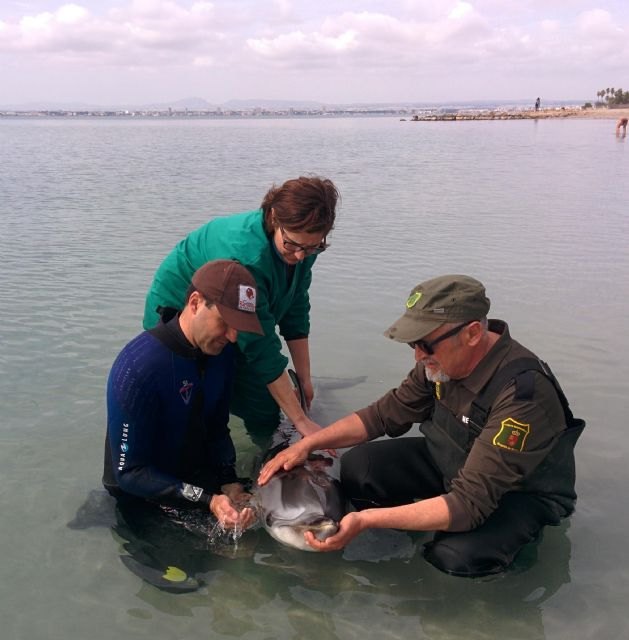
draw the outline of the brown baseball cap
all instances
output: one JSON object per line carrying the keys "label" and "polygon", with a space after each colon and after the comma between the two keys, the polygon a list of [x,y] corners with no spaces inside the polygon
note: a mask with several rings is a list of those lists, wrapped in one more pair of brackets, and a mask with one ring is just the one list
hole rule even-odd
{"label": "brown baseball cap", "polygon": [[406,343],[421,339],[443,324],[453,322],[471,322],[486,317],[490,307],[490,299],[486,296],[484,285],[474,278],[463,275],[444,275],[421,283],[412,290],[406,302],[406,311],[395,323],[384,332],[385,336],[397,341]]}
{"label": "brown baseball cap", "polygon": [[257,285],[251,273],[241,264],[234,260],[215,260],[207,263],[198,269],[192,277],[192,285],[211,303],[215,304],[227,324],[238,331],[254,333],[260,335],[265,335],[256,313]]}

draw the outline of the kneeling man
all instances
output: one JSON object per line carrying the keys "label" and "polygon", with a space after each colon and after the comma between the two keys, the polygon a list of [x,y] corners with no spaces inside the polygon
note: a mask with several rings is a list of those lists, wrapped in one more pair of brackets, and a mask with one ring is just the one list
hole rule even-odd
{"label": "kneeling man", "polygon": [[[306,532],[306,539],[313,548],[321,551],[340,549],[366,528],[391,528],[437,532],[425,549],[425,558],[439,569],[453,575],[479,576],[497,573],[509,566],[520,549],[538,536],[545,524],[554,525],[573,511],[576,498],[573,448],[585,424],[573,417],[565,397],[549,367],[511,337],[506,322],[486,319],[490,306],[483,284],[465,275],[446,275],[416,285],[407,299],[404,314],[384,333],[387,337],[412,347],[416,364],[402,383],[374,403],[301,440],[269,461],[262,470],[258,481],[263,485],[277,471],[301,464],[312,450],[346,447],[387,435],[392,438],[358,445],[343,455],[341,477],[344,491],[358,510],[344,516],[338,533],[322,542]],[[414,423],[420,423],[421,437],[397,438],[408,432]]]}
{"label": "kneeling man", "polygon": [[104,486],[113,496],[134,496],[161,505],[210,510],[224,527],[247,527],[255,520],[253,509],[239,507],[248,498],[235,473],[236,454],[228,427],[229,413],[229,398],[234,372],[234,344],[239,331],[264,334],[256,314],[256,282],[247,269],[235,260],[217,260],[207,263],[194,274],[183,311],[155,328],[144,332],[126,345],[115,361],[109,376],[107,391],[108,420],[103,479]]}

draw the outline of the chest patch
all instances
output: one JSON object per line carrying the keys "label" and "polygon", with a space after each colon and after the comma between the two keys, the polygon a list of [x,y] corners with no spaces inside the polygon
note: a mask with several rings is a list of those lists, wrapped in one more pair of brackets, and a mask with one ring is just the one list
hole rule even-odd
{"label": "chest patch", "polygon": [[496,435],[493,440],[493,445],[503,448],[515,451],[521,452],[524,447],[526,439],[530,432],[530,425],[518,422],[512,418],[507,418],[501,422],[501,429]]}
{"label": "chest patch", "polygon": [[180,388],[179,393],[185,405],[188,405],[192,396],[193,383],[183,379],[182,385]]}

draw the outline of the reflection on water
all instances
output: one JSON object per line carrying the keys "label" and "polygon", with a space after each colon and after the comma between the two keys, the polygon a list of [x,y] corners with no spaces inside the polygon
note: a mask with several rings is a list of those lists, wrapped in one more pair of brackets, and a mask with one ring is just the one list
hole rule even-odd
{"label": "reflection on water", "polygon": [[[68,526],[76,531],[100,526],[112,531],[112,546],[117,547],[123,564],[143,581],[136,596],[150,608],[128,610],[129,616],[151,619],[150,609],[176,616],[194,616],[197,609],[205,610],[214,632],[241,637],[254,630],[257,637],[315,637],[324,639],[361,638],[367,625],[371,632],[390,638],[403,638],[418,623],[425,638],[458,638],[462,628],[470,638],[545,639],[542,605],[570,580],[569,563],[570,557],[569,522],[546,529],[542,540],[526,546],[507,575],[472,580],[449,577],[424,562],[420,549],[430,535],[389,531],[366,531],[355,539],[342,554],[310,554],[279,545],[261,529],[246,531],[236,544],[231,536],[216,536],[214,519],[197,514],[182,522],[181,514],[165,516],[160,509],[134,501],[118,504],[103,491],[93,491]],[[397,621],[391,629],[391,615]]]}
{"label": "reflection on water", "polygon": [[[621,509],[629,448],[624,425],[629,359],[626,319],[629,315],[629,157],[609,121],[414,123],[383,119],[240,121],[0,121],[0,229],[2,321],[0,328],[0,462],[4,517],[1,535],[4,553],[2,595],[3,633],[8,638],[108,639],[153,637],[272,638],[525,638],[623,637],[629,586],[624,535],[629,518]],[[367,380],[337,393],[325,408],[328,421],[363,406],[399,382],[413,365],[408,349],[381,338],[415,284],[439,273],[469,273],[486,283],[494,316],[508,320],[512,335],[550,362],[576,413],[589,424],[577,447],[577,511],[567,524],[545,530],[543,540],[526,548],[510,572],[492,579],[466,580],[441,574],[422,559],[423,534],[366,533],[342,553],[314,554],[284,548],[261,530],[245,532],[236,544],[214,545],[184,528],[135,530],[120,512],[84,505],[87,492],[99,489],[105,424],[104,391],[107,372],[120,348],[139,332],[145,293],[155,268],[177,240],[211,216],[254,208],[272,182],[311,172],[333,177],[342,193],[342,205],[330,249],[316,261],[312,289],[312,361],[314,376]],[[141,581],[119,558],[135,554],[182,567],[202,583],[197,592],[172,594]],[[236,420],[233,431],[245,476],[255,454]]]}

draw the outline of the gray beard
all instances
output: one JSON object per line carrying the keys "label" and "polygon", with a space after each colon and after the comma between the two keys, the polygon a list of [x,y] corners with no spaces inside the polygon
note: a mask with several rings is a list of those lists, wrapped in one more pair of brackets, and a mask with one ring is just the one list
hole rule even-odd
{"label": "gray beard", "polygon": [[448,382],[451,378],[441,370],[434,371],[430,371],[426,366],[424,370],[426,378],[428,381],[436,383],[436,382],[443,383]]}

